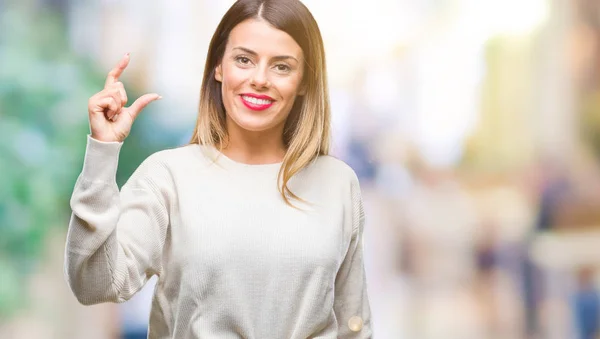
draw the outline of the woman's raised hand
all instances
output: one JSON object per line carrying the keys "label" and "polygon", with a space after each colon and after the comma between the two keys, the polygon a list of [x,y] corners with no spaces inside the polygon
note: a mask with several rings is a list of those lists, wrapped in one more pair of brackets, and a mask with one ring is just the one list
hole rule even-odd
{"label": "woman's raised hand", "polygon": [[133,122],[142,110],[150,103],[161,98],[158,94],[154,93],[142,95],[130,107],[125,107],[128,100],[127,95],[122,82],[118,79],[129,63],[130,57],[128,52],[109,73],[103,90],[93,95],[88,102],[88,108],[91,137],[97,140],[107,142],[115,141],[121,142],[129,135]]}

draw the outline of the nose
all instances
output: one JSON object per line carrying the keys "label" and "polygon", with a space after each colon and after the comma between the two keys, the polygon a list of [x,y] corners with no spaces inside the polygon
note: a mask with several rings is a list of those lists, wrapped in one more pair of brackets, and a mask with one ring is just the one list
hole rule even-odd
{"label": "nose", "polygon": [[271,85],[268,78],[267,71],[264,67],[257,67],[252,76],[250,80],[250,83],[253,88],[258,89],[262,89],[267,88]]}

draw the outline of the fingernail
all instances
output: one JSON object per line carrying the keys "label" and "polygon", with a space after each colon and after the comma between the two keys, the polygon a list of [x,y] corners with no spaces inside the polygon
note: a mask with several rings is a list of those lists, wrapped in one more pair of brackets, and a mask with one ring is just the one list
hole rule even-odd
{"label": "fingernail", "polygon": [[162,99],[163,97],[159,95],[157,99],[158,100]]}

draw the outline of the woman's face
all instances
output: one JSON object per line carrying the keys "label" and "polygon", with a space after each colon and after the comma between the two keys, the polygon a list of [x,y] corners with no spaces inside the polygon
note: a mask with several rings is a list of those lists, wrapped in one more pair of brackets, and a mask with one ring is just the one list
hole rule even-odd
{"label": "woman's face", "polygon": [[303,53],[301,48],[292,37],[283,31],[279,30],[262,20],[251,19],[239,23],[230,33],[221,64],[216,68],[215,79],[222,83],[222,94],[224,106],[227,113],[227,126],[248,131],[259,132],[268,131],[279,128],[282,132],[283,127],[296,98],[300,93],[303,71]]}

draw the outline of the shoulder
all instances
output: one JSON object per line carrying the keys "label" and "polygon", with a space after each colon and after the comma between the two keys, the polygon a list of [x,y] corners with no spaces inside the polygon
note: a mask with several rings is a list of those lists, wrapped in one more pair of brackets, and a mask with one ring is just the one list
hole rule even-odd
{"label": "shoulder", "polygon": [[298,177],[294,180],[298,185],[305,186],[309,186],[320,192],[326,192],[329,194],[339,194],[342,196],[349,196],[353,195],[355,191],[360,190],[359,180],[354,170],[346,163],[342,160],[330,155],[324,155],[318,157],[305,168],[302,172],[298,173]]}
{"label": "shoulder", "polygon": [[166,207],[171,199],[175,199],[176,195],[175,183],[191,173],[201,157],[198,145],[184,145],[158,151],[153,153],[144,159],[127,181],[125,187],[132,189],[140,189],[152,191]]}
{"label": "shoulder", "polygon": [[163,171],[172,172],[194,167],[199,164],[209,163],[208,159],[201,150],[201,146],[197,144],[188,144],[186,145],[178,146],[161,150],[153,153],[144,160],[140,166],[140,168],[145,168],[157,171]]}
{"label": "shoulder", "polygon": [[326,177],[327,182],[322,186],[328,186],[329,183],[335,183],[333,187],[329,185],[330,188],[337,189],[341,197],[340,201],[348,207],[347,212],[351,213],[352,227],[354,233],[364,222],[364,213],[361,190],[358,177],[355,171],[345,162],[333,156],[328,155],[317,158],[313,165],[318,176]]}
{"label": "shoulder", "polygon": [[145,159],[145,163],[146,162],[157,164],[161,163],[164,164],[171,164],[181,162],[191,162],[198,158],[201,155],[199,150],[200,146],[196,144],[186,144],[188,145],[178,146],[161,150],[153,153]]}
{"label": "shoulder", "polygon": [[157,151],[151,154],[143,160],[134,173],[130,180],[134,180],[138,179],[150,181],[161,186],[172,182],[173,178],[180,169],[190,168],[201,159],[201,156],[198,145],[184,145]]}
{"label": "shoulder", "polygon": [[359,181],[356,172],[346,162],[331,155],[322,155],[317,158],[311,166],[313,170],[328,177],[332,177],[339,178],[342,182],[349,183],[354,185],[358,185]]}
{"label": "shoulder", "polygon": [[353,203],[357,200],[361,200],[361,189],[359,179],[353,168],[342,160],[330,155],[320,156],[315,163],[322,168],[322,170],[327,172],[329,180],[336,181],[341,189],[352,199]]}

